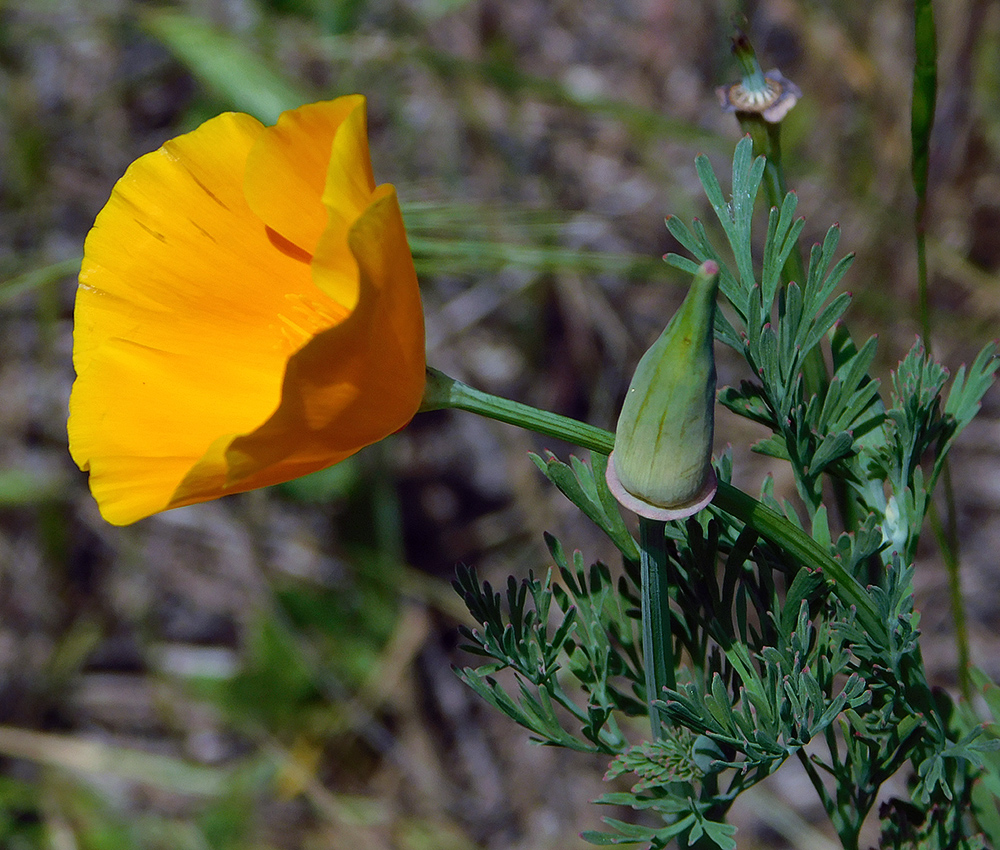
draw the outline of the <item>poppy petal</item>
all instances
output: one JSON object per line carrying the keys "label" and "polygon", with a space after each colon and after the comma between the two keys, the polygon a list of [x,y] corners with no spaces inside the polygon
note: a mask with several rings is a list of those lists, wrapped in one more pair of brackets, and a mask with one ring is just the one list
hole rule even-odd
{"label": "poppy petal", "polygon": [[[310,254],[327,225],[327,211],[322,204],[322,196],[333,157],[331,152],[338,130],[347,117],[356,112],[364,122],[365,102],[363,97],[354,95],[327,102],[308,105],[283,113],[276,124],[261,135],[247,158],[243,186],[249,207],[263,222],[291,243]],[[375,187],[365,138],[363,154],[347,164],[364,184],[366,197]]]}
{"label": "poppy petal", "polygon": [[[423,324],[418,291],[394,190],[387,185],[372,192],[362,98],[352,97],[298,109],[267,129],[246,115],[222,115],[131,165],[88,235],[77,300],[74,362],[78,375],[70,402],[70,449],[77,464],[91,472],[91,488],[106,520],[121,525],[161,510],[285,480],[329,465],[403,426],[418,408],[423,384]],[[291,212],[264,191],[246,194],[251,162],[268,164],[273,185],[304,192]],[[327,222],[311,243],[304,224]],[[314,177],[323,159],[321,188]]]}
{"label": "poppy petal", "polygon": [[[376,190],[373,202],[347,233],[348,248],[360,273],[360,296],[355,310],[342,322],[316,336],[289,360],[279,408],[260,428],[225,445],[218,444],[193,468],[173,498],[177,505],[205,499],[204,493],[237,492],[275,484],[335,463],[408,424],[421,402],[425,378],[423,323],[416,278],[394,189],[387,185]],[[313,270],[327,252],[323,242],[337,230],[333,227],[318,247]],[[342,246],[330,250],[339,268],[343,265]]]}

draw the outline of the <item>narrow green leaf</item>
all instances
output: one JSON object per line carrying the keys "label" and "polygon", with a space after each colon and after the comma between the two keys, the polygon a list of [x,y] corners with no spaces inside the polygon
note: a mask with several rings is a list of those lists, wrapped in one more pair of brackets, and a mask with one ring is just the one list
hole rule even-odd
{"label": "narrow green leaf", "polygon": [[239,110],[251,114],[266,124],[274,124],[282,111],[297,107],[314,99],[310,94],[294,85],[267,64],[260,56],[256,55],[235,35],[216,29],[202,18],[177,12],[159,11],[145,15],[143,21],[145,28],[179,58],[208,89]]}
{"label": "narrow green leaf", "polygon": [[785,264],[797,246],[799,237],[804,226],[804,219],[794,219],[794,213],[797,206],[797,196],[793,193],[787,193],[779,211],[772,207],[771,214],[772,219],[778,213],[773,229],[769,226],[769,230],[765,244],[765,254],[763,262],[761,279],[763,308],[765,312],[769,311],[775,299]]}
{"label": "narrow green leaf", "polygon": [[959,369],[948,395],[944,410],[945,414],[955,417],[957,425],[956,435],[974,418],[980,407],[982,397],[992,384],[994,374],[1000,366],[998,355],[998,344],[994,340],[983,347],[967,371],[964,366]]}
{"label": "narrow green leaf", "polygon": [[926,196],[931,131],[933,127],[937,86],[937,52],[933,0],[915,0],[914,9],[915,52],[911,114],[912,172],[915,193],[922,202]]}
{"label": "narrow green leaf", "polygon": [[[695,160],[695,168],[707,198],[723,222],[731,225],[732,219],[721,187],[707,156],[699,155]],[[736,149],[739,150],[739,144]]]}
{"label": "narrow green leaf", "polygon": [[608,536],[625,557],[634,561],[639,560],[639,551],[621,516],[617,503],[608,490],[604,475],[607,464],[607,456],[594,452],[591,461],[601,469],[599,482],[595,471],[574,456],[571,456],[572,467],[561,462],[550,452],[544,460],[532,452],[531,457],[534,463],[559,490]]}
{"label": "narrow green leaf", "polygon": [[684,272],[691,275],[696,274],[701,264],[689,258],[675,253],[667,253],[663,258],[667,264]]}
{"label": "narrow green leaf", "polygon": [[761,314],[758,318],[759,324],[766,320],[762,317],[765,311],[769,311],[781,280],[782,266],[777,260],[779,245],[777,235],[780,212],[777,207],[772,207],[769,212],[761,274]]}
{"label": "narrow green leaf", "polygon": [[840,318],[850,305],[851,299],[850,294],[845,292],[839,295],[825,307],[808,327],[808,333],[804,335],[801,344],[803,355],[813,349]]}
{"label": "narrow green leaf", "polygon": [[799,359],[795,348],[801,347],[801,338],[805,336],[805,331],[811,323],[811,318],[804,320],[803,309],[803,298],[801,286],[791,281],[785,288],[784,292],[785,298],[784,313],[779,324],[782,338],[780,365],[789,371],[798,371],[796,367]]}
{"label": "narrow green leaf", "polygon": [[781,612],[781,631],[787,637],[796,626],[803,605],[815,598],[825,586],[825,579],[819,571],[808,569],[799,570],[787,592],[786,599]]}
{"label": "narrow green leaf", "polygon": [[57,469],[44,471],[20,469],[0,469],[0,508],[27,507],[58,500],[66,491],[68,480],[61,470]]}
{"label": "narrow green leaf", "polygon": [[630,838],[593,830],[586,830],[581,833],[581,838],[585,841],[596,846],[616,846],[640,843],[644,839]]}
{"label": "narrow green leaf", "polygon": [[693,261],[681,255],[672,253],[665,256],[665,261],[686,271],[689,270],[677,264],[690,264],[690,273],[694,273],[703,260],[699,255],[701,250],[701,245],[692,232],[678,216],[670,215],[665,220],[665,224],[669,233],[685,248],[699,260]]}
{"label": "narrow green leaf", "polygon": [[[827,276],[821,288],[810,291],[807,303],[807,312],[812,313],[817,312],[819,308],[835,290],[854,262],[854,254],[848,254],[841,258]],[[833,232],[839,233],[839,229],[833,228]]]}
{"label": "narrow green leaf", "polygon": [[832,536],[829,528],[828,513],[825,505],[820,505],[813,516],[812,521],[811,535],[821,546],[830,547],[832,544]]}
{"label": "narrow green leaf", "polygon": [[817,448],[810,462],[809,471],[810,475],[817,475],[829,465],[849,454],[853,451],[853,436],[848,432],[844,431],[834,434],[829,434],[825,437]]}
{"label": "narrow green leaf", "polygon": [[524,268],[539,272],[568,271],[595,274],[613,274],[630,279],[650,279],[660,267],[658,259],[647,256],[588,251],[554,245],[535,244],[465,232],[461,224],[456,224],[445,233],[431,236],[421,233],[418,226],[410,230],[409,223],[417,217],[408,204],[403,210],[408,226],[408,238],[417,271],[456,274],[481,274],[506,268]]}
{"label": "narrow green leaf", "polygon": [[832,259],[839,241],[840,233],[840,226],[834,225],[829,228],[822,244],[815,244],[811,249],[806,289],[807,295],[807,312],[815,313],[832,292],[850,263],[847,257],[838,262],[838,267],[847,260],[843,270],[836,276],[832,273],[827,277],[827,270]]}
{"label": "narrow green leaf", "polygon": [[622,517],[619,505],[608,487],[606,480],[606,471],[609,457],[601,453],[595,452],[591,454],[590,462],[598,493],[600,502],[609,521],[608,531],[612,540],[623,554],[631,560],[638,561],[639,555],[637,546]]}
{"label": "narrow green leaf", "polygon": [[701,822],[707,837],[713,841],[720,850],[736,850],[737,844],[734,837],[738,829],[733,825],[706,820]]}
{"label": "narrow green leaf", "polygon": [[77,257],[67,260],[60,261],[36,268],[0,282],[0,304],[5,303],[23,294],[37,291],[45,288],[66,278],[75,276],[79,273],[81,260]]}
{"label": "narrow green leaf", "polygon": [[720,607],[722,611],[729,612],[733,610],[733,606],[736,587],[744,566],[758,540],[757,532],[747,524],[740,532],[735,544],[726,559],[724,570],[724,576],[721,603]]}
{"label": "narrow green leaf", "polygon": [[749,137],[744,137],[736,146],[733,159],[732,190],[732,204],[726,202],[719,184],[706,157],[702,156],[696,160],[696,169],[708,197],[725,232],[734,255],[743,291],[747,291],[755,280],[751,250],[750,230],[752,222],[753,208],[763,175],[765,163],[763,157],[753,158],[753,147]]}
{"label": "narrow green leaf", "polygon": [[597,488],[595,477],[590,467],[574,455],[570,455],[570,464],[573,474],[587,498],[596,506],[603,507]]}

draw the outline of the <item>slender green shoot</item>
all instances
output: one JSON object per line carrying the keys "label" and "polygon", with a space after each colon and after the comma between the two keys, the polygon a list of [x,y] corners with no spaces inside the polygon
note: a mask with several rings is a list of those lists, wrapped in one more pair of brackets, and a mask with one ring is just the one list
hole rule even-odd
{"label": "slender green shoot", "polygon": [[662,698],[664,688],[676,689],[671,622],[669,584],[667,569],[665,522],[639,517],[641,578],[643,655],[646,679],[647,697],[653,740],[661,740],[666,719],[656,702]]}

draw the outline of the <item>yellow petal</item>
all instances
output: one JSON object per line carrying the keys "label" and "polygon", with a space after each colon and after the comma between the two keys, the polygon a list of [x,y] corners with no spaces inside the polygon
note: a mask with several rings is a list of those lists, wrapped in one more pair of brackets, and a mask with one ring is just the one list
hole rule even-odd
{"label": "yellow petal", "polygon": [[[247,158],[243,187],[250,209],[266,224],[290,242],[310,254],[327,225],[327,212],[321,201],[332,158],[331,152],[339,127],[352,112],[359,114],[364,127],[364,97],[354,95],[327,102],[308,105],[283,113],[276,124],[260,137]],[[375,188],[365,137],[363,155],[349,164],[364,183],[366,197]]]}
{"label": "yellow petal", "polygon": [[[220,442],[194,467],[174,497],[174,506],[213,498],[221,492],[238,492],[278,483],[333,464],[408,424],[422,399],[425,376],[423,327],[420,300],[395,191],[390,185],[376,189],[373,202],[349,231],[347,247],[360,270],[360,296],[356,309],[341,323],[316,336],[289,360],[279,409],[257,430],[226,443]],[[326,254],[322,240],[314,265]],[[338,264],[344,260],[337,251]]]}
{"label": "yellow petal", "polygon": [[[224,114],[135,162],[119,182],[87,239],[77,301],[74,361],[78,375],[70,402],[70,449],[77,464],[91,472],[91,488],[106,520],[121,525],[160,510],[286,480],[329,465],[405,425],[417,409],[423,384],[423,327],[419,295],[394,190],[386,186],[372,192],[361,97],[308,106],[282,117],[276,128],[265,128],[247,115]],[[273,187],[302,192],[289,207],[251,175],[250,164],[268,168]],[[346,171],[340,193],[328,175]],[[355,293],[346,301],[329,296],[332,289]],[[307,242],[316,220],[325,226]],[[349,128],[347,141],[339,142],[342,124]]]}

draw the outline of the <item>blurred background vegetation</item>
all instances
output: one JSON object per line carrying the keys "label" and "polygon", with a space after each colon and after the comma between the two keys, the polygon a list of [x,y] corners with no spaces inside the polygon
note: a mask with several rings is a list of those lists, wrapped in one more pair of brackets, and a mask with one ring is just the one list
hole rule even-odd
{"label": "blurred background vegetation", "polygon": [[[398,187],[421,277],[431,364],[485,389],[611,427],[635,362],[679,301],[681,278],[658,260],[672,245],[662,218],[706,214],[692,164],[696,152],[709,153],[723,175],[739,131],[733,118],[720,112],[713,89],[738,75],[728,50],[733,18],[742,14],[765,68],[779,66],[806,94],[785,123],[785,166],[807,220],[807,245],[839,220],[843,247],[859,256],[848,278],[854,333],[879,332],[881,375],[909,348],[917,328],[909,150],[912,12],[903,0],[847,4],[816,0],[198,0],[160,4],[119,0],[0,0],[0,847],[92,850],[238,848],[572,848],[601,814],[587,802],[602,792],[603,763],[529,745],[513,726],[483,710],[449,670],[464,660],[454,633],[464,614],[448,584],[457,563],[472,564],[497,583],[547,567],[540,532],[553,530],[593,559],[611,556],[597,536],[543,485],[526,452],[562,446],[463,414],[421,414],[405,432],[329,471],[284,486],[164,514],[120,530],[103,523],[66,451],[65,418],[70,383],[74,278],[87,228],[130,161],[222,110],[241,109],[271,123],[283,108],[351,92],[367,94],[375,177]],[[940,92],[932,155],[929,243],[935,353],[953,369],[997,332],[1000,294],[1000,7],[988,0],[939,3]],[[999,677],[1000,403],[995,392],[953,456],[974,659]],[[803,778],[783,771],[734,812],[744,848],[829,848],[820,813]],[[955,685],[945,574],[929,545],[919,572],[926,657],[939,685]],[[772,465],[745,448],[758,436],[720,410],[718,441],[735,447],[738,483],[754,492]],[[722,383],[742,378],[735,361],[721,361]]]}

